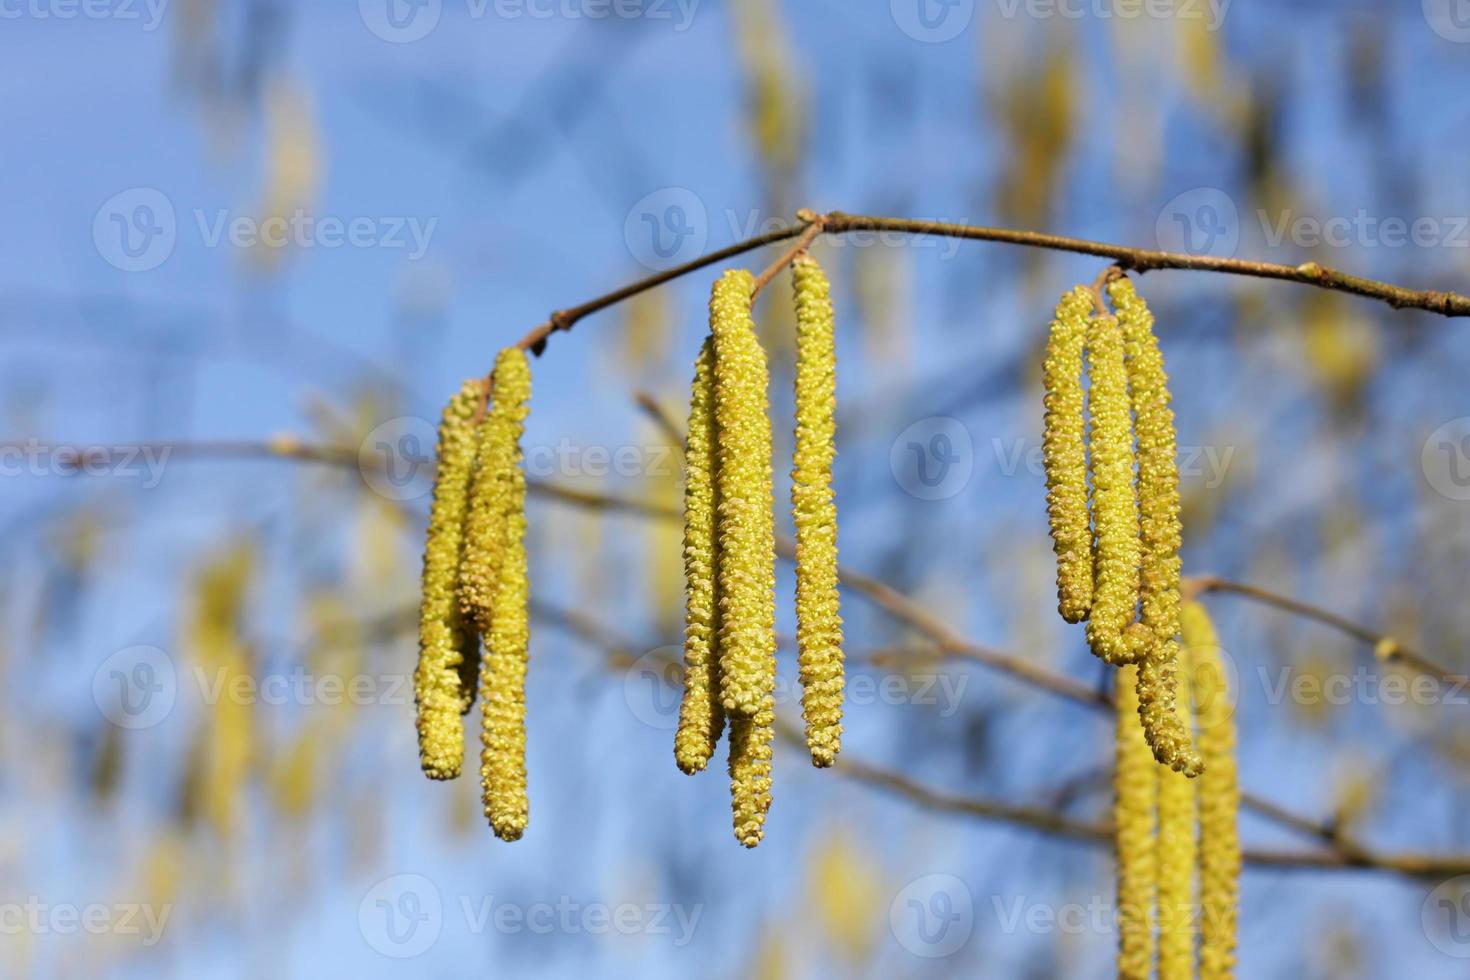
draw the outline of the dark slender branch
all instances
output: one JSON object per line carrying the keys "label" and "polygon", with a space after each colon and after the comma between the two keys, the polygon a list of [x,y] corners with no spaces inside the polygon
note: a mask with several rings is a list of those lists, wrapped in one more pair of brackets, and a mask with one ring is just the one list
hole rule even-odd
{"label": "dark slender branch", "polygon": [[1322,608],[1251,585],[1230,581],[1214,576],[1193,576],[1186,585],[1193,594],[1221,593],[1237,595],[1328,626],[1373,647],[1376,656],[1382,661],[1402,663],[1419,673],[1432,677],[1445,684],[1456,685],[1466,682],[1465,673],[1457,673],[1410,648],[1394,637],[1368,628]]}
{"label": "dark slender branch", "polygon": [[832,212],[822,216],[803,210],[795,223],[755,236],[632,283],[574,307],[558,311],[519,341],[519,346],[540,356],[551,333],[570,330],[580,319],[661,284],[760,247],[811,233],[819,223],[820,232],[839,235],[870,231],[993,242],[1095,256],[1112,260],[1119,269],[1140,273],[1164,269],[1195,270],[1291,282],[1364,297],[1401,309],[1418,309],[1450,317],[1470,317],[1470,296],[1447,291],[1413,289],[1344,273],[1313,262],[1292,265],[1146,249],[1030,231],[919,220]]}

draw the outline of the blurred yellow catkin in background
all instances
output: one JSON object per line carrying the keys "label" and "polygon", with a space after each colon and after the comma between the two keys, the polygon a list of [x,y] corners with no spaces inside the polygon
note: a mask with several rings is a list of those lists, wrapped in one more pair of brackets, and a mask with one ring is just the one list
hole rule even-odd
{"label": "blurred yellow catkin in background", "polygon": [[245,597],[254,572],[254,550],[248,542],[239,542],[211,558],[200,573],[185,629],[186,641],[208,690],[219,693],[201,719],[198,792],[203,815],[223,843],[231,843],[239,829],[243,794],[246,787],[254,751],[255,732],[252,699],[243,695],[253,688],[252,654],[241,634]]}
{"label": "blurred yellow catkin in background", "polygon": [[[1189,980],[1194,976],[1195,952],[1197,829],[1196,781],[1163,766],[1154,766],[1158,782],[1158,835],[1157,839],[1159,936],[1158,941],[1158,980]],[[1187,696],[1177,699],[1176,710],[1181,726],[1188,730],[1190,714]]]}
{"label": "blurred yellow catkin in background", "polygon": [[1154,844],[1158,789],[1157,767],[1137,720],[1136,666],[1124,665],[1116,674],[1116,741],[1114,805],[1119,943],[1118,974],[1124,980],[1149,980],[1155,953],[1154,917],[1157,891],[1157,857]]}
{"label": "blurred yellow catkin in background", "polygon": [[1196,712],[1197,743],[1206,768],[1198,780],[1200,905],[1200,980],[1227,980],[1234,972],[1241,864],[1241,852],[1237,826],[1240,797],[1238,782],[1233,702],[1216,631],[1204,606],[1194,600],[1184,604],[1181,619],[1186,664]]}

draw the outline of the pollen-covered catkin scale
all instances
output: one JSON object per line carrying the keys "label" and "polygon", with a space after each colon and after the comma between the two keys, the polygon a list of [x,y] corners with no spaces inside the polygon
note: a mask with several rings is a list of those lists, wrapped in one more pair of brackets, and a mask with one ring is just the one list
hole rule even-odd
{"label": "pollen-covered catkin scale", "polygon": [[796,609],[799,671],[807,742],[814,766],[831,767],[840,749],[844,680],[842,625],[839,609],[836,510],[831,482],[835,444],[835,320],[828,281],[818,262],[802,255],[792,265],[796,312],[795,439],[791,494],[796,540]]}
{"label": "pollen-covered catkin scale", "polygon": [[1158,787],[1157,766],[1139,728],[1137,716],[1136,666],[1123,666],[1116,675],[1116,753],[1114,813],[1118,883],[1117,892],[1119,941],[1117,967],[1120,980],[1149,980],[1155,951],[1153,920],[1157,886],[1154,838]]}
{"label": "pollen-covered catkin scale", "polygon": [[433,779],[457,778],[461,770],[464,752],[464,732],[460,716],[468,698],[461,676],[462,665],[472,662],[479,643],[477,630],[461,616],[455,592],[462,547],[469,486],[476,445],[473,418],[484,396],[484,379],[469,379],[444,408],[438,433],[437,464],[424,557],[420,619],[420,655],[414,678],[421,768]]}
{"label": "pollen-covered catkin scale", "polygon": [[1197,712],[1197,745],[1207,769],[1198,779],[1200,896],[1200,940],[1199,973],[1201,980],[1226,980],[1234,975],[1241,855],[1237,824],[1240,799],[1236,759],[1236,739],[1232,706],[1216,631],[1203,605],[1192,601],[1183,605],[1181,617],[1185,664]]}
{"label": "pollen-covered catkin scale", "polygon": [[[1157,850],[1158,872],[1158,980],[1189,980],[1194,976],[1196,886],[1196,782],[1164,767],[1155,767],[1158,781],[1158,827]],[[1178,700],[1174,710],[1180,729],[1187,732],[1192,724],[1186,695]]]}
{"label": "pollen-covered catkin scale", "polygon": [[767,411],[767,364],[756,336],[749,308],[755,280],[747,270],[732,270],[722,275],[713,286],[710,304],[711,327],[715,348],[715,405],[719,436],[717,449],[720,628],[718,632],[722,704],[728,716],[752,716],[761,710],[764,698],[774,690],[775,656],[774,609],[774,524],[772,486],[772,437]]}
{"label": "pollen-covered catkin scale", "polygon": [[1091,299],[1085,289],[1077,287],[1063,295],[1051,323],[1043,370],[1044,406],[1043,460],[1046,474],[1048,515],[1057,561],[1057,583],[1060,615],[1070,624],[1086,620],[1093,602],[1093,546],[1088,499],[1083,378],[1083,356]]}
{"label": "pollen-covered catkin scale", "polygon": [[1138,509],[1133,480],[1133,441],[1131,413],[1122,336],[1117,320],[1110,315],[1090,318],[1087,333],[1087,354],[1091,387],[1089,399],[1094,534],[1095,538],[1093,601],[1086,632],[1090,647],[1097,656],[1111,664],[1135,662],[1138,657],[1125,640],[1124,631],[1132,620],[1138,600],[1140,550]]}
{"label": "pollen-covered catkin scale", "polygon": [[480,680],[482,708],[481,766],[484,812],[497,836],[508,841],[520,839],[529,821],[526,774],[525,683],[529,643],[528,582],[525,546],[525,478],[522,468],[520,443],[530,395],[530,370],[524,351],[509,347],[498,356],[494,373],[494,403],[491,410],[499,470],[502,539],[498,551],[502,563],[496,574],[490,626],[485,635]]}
{"label": "pollen-covered catkin scale", "polygon": [[1177,439],[1163,356],[1153,332],[1153,317],[1129,280],[1123,277],[1110,283],[1107,291],[1116,311],[1125,346],[1128,379],[1134,412],[1138,465],[1138,492],[1142,555],[1139,586],[1142,621],[1161,639],[1173,638],[1179,631],[1181,521]]}
{"label": "pollen-covered catkin scale", "polygon": [[714,463],[717,434],[714,400],[714,340],[707,338],[699,353],[692,385],[686,449],[684,559],[686,586],[686,634],[684,648],[684,689],[675,741],[676,765],[690,775],[705,769],[725,724],[720,699],[717,631],[719,627],[717,572],[718,562],[717,515],[718,501]]}

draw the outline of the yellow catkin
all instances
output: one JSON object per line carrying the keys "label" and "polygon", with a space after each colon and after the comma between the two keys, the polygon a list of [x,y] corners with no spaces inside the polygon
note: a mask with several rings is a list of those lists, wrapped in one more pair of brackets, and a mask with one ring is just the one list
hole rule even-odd
{"label": "yellow catkin", "polygon": [[[1139,714],[1146,739],[1159,763],[1190,778],[1200,775],[1205,769],[1204,762],[1192,746],[1188,729],[1179,719],[1178,707],[1184,699],[1178,693],[1179,645],[1176,640],[1160,641],[1154,638],[1146,646],[1148,653],[1139,665],[1137,689],[1139,701]],[[1140,624],[1134,625],[1141,629],[1147,629]]]}
{"label": "yellow catkin", "polygon": [[1138,468],[1137,480],[1142,550],[1140,581],[1140,619],[1162,639],[1174,638],[1179,632],[1181,521],[1177,439],[1163,356],[1153,330],[1153,317],[1129,280],[1121,277],[1107,286],[1124,338],[1128,379],[1135,416]]}
{"label": "yellow catkin", "polygon": [[[459,577],[458,596],[462,614],[484,634],[490,630],[505,537],[504,519],[507,509],[506,495],[515,458],[517,435],[507,436],[507,425],[511,421],[503,409],[497,415],[497,407],[505,404],[495,389],[503,367],[511,356],[512,349],[499,354],[491,379],[490,399],[477,425],[475,467],[471,478]],[[513,351],[524,361],[524,353]]]}
{"label": "yellow catkin", "polygon": [[720,555],[718,576],[721,608],[719,639],[722,703],[727,714],[749,716],[759,712],[763,698],[770,695],[774,681],[774,544],[771,429],[767,413],[767,364],[755,334],[750,309],[754,278],[744,269],[724,273],[713,287],[710,308],[715,351],[716,414],[719,433],[717,464],[719,496],[718,532]]}
{"label": "yellow catkin", "polygon": [[1044,408],[1043,462],[1045,468],[1049,522],[1057,561],[1057,583],[1060,615],[1070,624],[1086,620],[1093,601],[1093,558],[1087,483],[1083,374],[1083,356],[1091,298],[1084,288],[1077,287],[1063,295],[1051,323],[1043,370]]}
{"label": "yellow catkin", "polygon": [[527,826],[529,811],[526,784],[525,684],[529,643],[528,600],[529,590],[525,546],[525,479],[521,464],[520,440],[528,410],[531,377],[525,353],[517,348],[507,348],[498,356],[493,377],[494,403],[490,411],[493,454],[482,453],[482,467],[494,462],[499,490],[494,497],[503,509],[496,524],[502,529],[502,538],[494,552],[500,556],[500,567],[495,570],[491,621],[484,637],[485,648],[480,672],[480,693],[482,705],[481,766],[484,812],[496,835],[507,841],[519,840]]}
{"label": "yellow catkin", "polygon": [[1123,340],[1117,319],[1111,316],[1097,316],[1088,321],[1087,350],[1090,383],[1089,408],[1091,425],[1092,509],[1095,537],[1093,602],[1087,626],[1087,640],[1094,653],[1109,664],[1133,663],[1138,658],[1123,635],[1137,607],[1140,557],[1139,521],[1133,476],[1133,439]]}
{"label": "yellow catkin", "polygon": [[1118,671],[1116,697],[1116,754],[1114,816],[1118,883],[1117,892],[1119,937],[1118,973],[1121,980],[1149,980],[1155,953],[1153,918],[1157,888],[1155,843],[1155,826],[1158,788],[1157,766],[1139,728],[1137,717],[1136,666],[1124,666]]}
{"label": "yellow catkin", "polygon": [[1179,632],[1181,523],[1177,439],[1164,361],[1154,333],[1152,316],[1129,280],[1121,277],[1108,284],[1108,294],[1115,308],[1124,342],[1128,381],[1135,418],[1138,469],[1137,488],[1141,549],[1139,581],[1139,621],[1128,635],[1133,649],[1147,660],[1141,671],[1142,720],[1147,738],[1159,762],[1192,776],[1198,774],[1205,765],[1193,748],[1187,731],[1176,721],[1177,645],[1174,641]]}
{"label": "yellow catkin", "polygon": [[683,772],[693,774],[703,770],[712,756],[725,723],[719,692],[718,639],[719,620],[717,574],[718,562],[717,518],[718,504],[715,464],[717,436],[714,400],[714,341],[707,338],[698,355],[692,386],[685,457],[686,471],[684,494],[684,566],[686,582],[686,633],[684,649],[684,691],[675,739],[675,761]]}
{"label": "yellow catkin", "polygon": [[1226,980],[1234,975],[1241,855],[1237,824],[1240,797],[1236,758],[1236,738],[1232,707],[1216,631],[1204,606],[1192,601],[1183,605],[1181,619],[1186,667],[1197,713],[1197,742],[1207,768],[1198,781],[1200,840],[1200,952],[1199,975],[1202,980]]}
{"label": "yellow catkin", "polygon": [[470,480],[476,445],[473,417],[484,397],[485,380],[472,378],[445,406],[438,431],[437,466],[424,555],[419,639],[420,651],[415,677],[417,724],[421,768],[432,779],[450,779],[460,775],[464,752],[464,732],[460,716],[467,700],[461,670],[464,664],[474,662],[479,640],[477,631],[462,616],[455,598]]}
{"label": "yellow catkin", "polygon": [[838,586],[836,509],[832,487],[832,465],[835,452],[835,319],[828,280],[817,261],[802,255],[792,265],[796,314],[795,441],[791,496],[796,537],[796,602],[798,657],[807,743],[814,766],[831,767],[840,751],[844,684],[844,660]]}
{"label": "yellow catkin", "polygon": [[745,270],[725,272],[713,287],[710,305],[711,330],[715,346],[715,398],[719,440],[717,451],[720,626],[718,634],[722,705],[730,721],[730,773],[735,836],[744,846],[753,847],[759,843],[770,802],[775,670],[774,593],[774,532],[772,486],[772,441],[767,409],[767,362],[755,334],[750,309],[754,278]]}
{"label": "yellow catkin", "polygon": [[[1196,877],[1197,841],[1196,782],[1163,766],[1155,766],[1158,783],[1158,980],[1190,980],[1194,975],[1196,938]],[[1191,726],[1188,697],[1177,700],[1175,712],[1180,728],[1187,732]]]}

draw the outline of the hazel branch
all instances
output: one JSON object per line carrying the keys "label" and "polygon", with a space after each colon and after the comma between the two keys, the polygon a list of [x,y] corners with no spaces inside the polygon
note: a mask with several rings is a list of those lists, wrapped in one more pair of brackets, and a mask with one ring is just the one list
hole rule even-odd
{"label": "hazel branch", "polygon": [[1385,303],[1396,309],[1418,309],[1448,317],[1470,317],[1470,296],[1448,291],[1414,289],[1345,273],[1311,261],[1295,265],[1146,249],[1032,231],[881,216],[855,215],[837,211],[822,215],[803,210],[795,222],[736,243],[639,280],[574,307],[557,311],[519,341],[518,346],[539,356],[552,333],[569,331],[582,318],[657,286],[763,246],[807,236],[877,232],[992,242],[1093,256],[1111,260],[1119,271],[1144,272],[1167,269],[1203,271],[1288,282],[1349,294]]}

